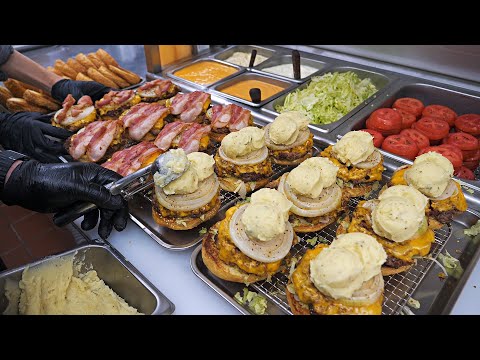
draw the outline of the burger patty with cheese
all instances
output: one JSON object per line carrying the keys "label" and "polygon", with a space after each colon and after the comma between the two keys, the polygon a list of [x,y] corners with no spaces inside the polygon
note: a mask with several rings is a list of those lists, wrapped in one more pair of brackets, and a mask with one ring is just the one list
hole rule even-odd
{"label": "burger patty with cheese", "polygon": [[291,111],[280,114],[272,123],[265,126],[265,139],[270,155],[275,163],[282,165],[294,165],[299,163],[312,156],[313,140],[313,134],[308,130],[309,119],[303,113],[296,111]]}
{"label": "burger patty with cheese", "polygon": [[292,246],[297,240],[292,227],[288,221],[288,214],[291,204],[282,194],[273,189],[262,189],[252,194],[250,203],[234,206],[227,210],[225,219],[215,224],[205,235],[202,242],[202,258],[208,269],[216,276],[224,280],[241,283],[250,283],[266,279],[281,270],[281,266],[288,254]]}
{"label": "burger patty with cheese", "polygon": [[278,191],[285,195],[287,199],[292,202],[292,206],[290,210],[290,221],[294,228],[295,232],[311,232],[318,231],[336,221],[339,215],[344,209],[345,202],[349,202],[342,194],[342,188],[336,184],[336,176],[339,169],[328,158],[315,157],[307,159],[290,172],[282,175],[279,182]]}
{"label": "burger patty with cheese", "polygon": [[107,120],[114,120],[118,119],[123,112],[133,106],[139,103],[141,100],[140,96],[135,94],[134,90],[126,90],[122,91],[111,91],[103,96],[102,99],[95,102],[95,107],[99,114],[102,119]]}
{"label": "burger patty with cheese", "polygon": [[273,173],[271,162],[265,142],[264,136],[265,130],[249,126],[235,132],[230,133],[222,140],[221,145],[215,155],[215,165],[222,189],[232,192],[237,192],[243,195],[256,189],[264,186],[269,182],[269,178]]}
{"label": "burger patty with cheese", "polygon": [[189,230],[214,217],[220,208],[220,188],[217,176],[214,172],[214,161],[210,155],[199,152],[193,152],[187,155],[183,149],[168,150],[175,155],[177,161],[171,161],[167,163],[170,172],[183,175],[165,185],[165,177],[157,172],[153,175],[155,184],[152,201],[152,216],[157,223],[174,230]]}
{"label": "burger patty with cheese", "polygon": [[[428,222],[425,210],[428,205],[428,200],[424,195],[414,188],[409,186],[400,185],[388,188],[379,195],[378,199],[359,202],[354,212],[350,223],[346,232],[361,232],[373,236],[384,248],[388,256],[381,272],[386,276],[406,271],[414,264],[415,256],[425,256],[430,252],[431,246],[435,239],[434,233],[428,226]],[[338,227],[337,234],[343,232],[344,228]]]}
{"label": "burger patty with cheese", "polygon": [[387,257],[383,248],[373,237],[359,232],[354,232],[347,234],[339,235],[330,245],[320,244],[305,253],[291,277],[286,290],[287,299],[293,314],[298,315],[308,315],[312,314],[325,315],[345,314],[352,315],[380,315],[382,311],[384,284],[381,268]]}
{"label": "burger patty with cheese", "polygon": [[337,143],[326,148],[320,155],[329,159],[339,168],[337,177],[344,182],[344,186],[352,197],[365,195],[367,193],[371,192],[373,182],[382,180],[382,174],[385,169],[383,165],[383,155],[373,146],[373,137],[368,133],[361,131],[351,131],[344,135]]}
{"label": "burger patty with cheese", "polygon": [[429,218],[429,225],[433,230],[438,229],[451,222],[454,216],[467,210],[467,205],[466,200],[459,183],[452,179],[454,170],[450,161],[439,153],[432,152],[428,152],[417,157],[412,165],[404,167],[396,171],[391,178],[390,185],[409,185],[414,187],[430,199],[430,204],[426,211]]}

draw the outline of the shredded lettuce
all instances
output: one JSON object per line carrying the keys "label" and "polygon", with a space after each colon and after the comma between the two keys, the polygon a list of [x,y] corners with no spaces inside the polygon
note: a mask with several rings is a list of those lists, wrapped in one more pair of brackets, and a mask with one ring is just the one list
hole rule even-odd
{"label": "shredded lettuce", "polygon": [[280,113],[295,110],[305,113],[313,124],[326,124],[334,122],[338,120],[375,93],[378,90],[369,78],[360,79],[356,73],[350,71],[341,73],[342,72],[327,73],[321,76],[312,77],[310,82],[305,89],[298,89],[288,94],[283,105],[276,105],[275,110]]}
{"label": "shredded lettuce", "polygon": [[243,297],[238,291],[234,296],[235,300],[242,305],[248,305],[249,309],[253,311],[256,315],[264,315],[267,307],[267,302],[266,298],[252,291],[249,291],[248,288],[243,288]]}
{"label": "shredded lettuce", "polygon": [[475,236],[479,234],[480,234],[480,220],[478,220],[474,225],[467,229],[464,229],[464,234],[470,236]]}
{"label": "shredded lettuce", "polygon": [[316,245],[318,238],[318,236],[316,236],[312,238],[305,241],[309,244],[309,245],[314,246]]}
{"label": "shredded lettuce", "polygon": [[407,301],[407,304],[411,307],[415,309],[419,309],[420,307],[420,302],[417,300],[413,298],[409,298]]}
{"label": "shredded lettuce", "polygon": [[445,255],[441,253],[438,256],[438,257],[444,266],[446,271],[448,275],[458,279],[463,273],[463,269],[460,263],[460,261],[452,256],[445,249]]}
{"label": "shredded lettuce", "polygon": [[200,231],[199,229],[199,235],[203,235],[207,233],[207,228],[203,227],[202,227]]}

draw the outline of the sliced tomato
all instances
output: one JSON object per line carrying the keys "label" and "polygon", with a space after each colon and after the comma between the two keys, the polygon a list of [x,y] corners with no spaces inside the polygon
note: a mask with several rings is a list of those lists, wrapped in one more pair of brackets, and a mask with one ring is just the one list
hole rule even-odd
{"label": "sliced tomato", "polygon": [[458,177],[459,178],[470,180],[475,180],[475,177],[473,171],[466,167],[462,166],[454,172],[454,176]]}
{"label": "sliced tomato", "polygon": [[428,137],[430,141],[440,140],[447,136],[449,132],[450,128],[447,122],[443,120],[437,118],[429,117],[423,117],[412,125],[412,128],[419,131],[423,134]]}
{"label": "sliced tomato", "polygon": [[386,136],[394,134],[398,134],[402,129],[402,118],[398,111],[388,108],[382,108],[374,111],[366,121],[366,128],[378,131],[384,136]]}
{"label": "sliced tomato", "polygon": [[407,112],[413,114],[417,119],[421,115],[424,108],[424,104],[419,100],[414,98],[398,98],[394,103],[392,107],[392,108],[401,109]]}
{"label": "sliced tomato", "polygon": [[467,153],[466,151],[464,152],[462,152],[464,156],[463,159],[465,161],[475,161],[480,160],[480,150],[473,151],[472,149],[472,151]]}
{"label": "sliced tomato", "polygon": [[479,142],[477,138],[470,134],[462,132],[457,132],[455,133],[450,133],[444,138],[443,142],[449,144],[456,146],[463,151],[476,150],[479,148]]}
{"label": "sliced tomato", "polygon": [[412,114],[401,109],[394,108],[394,110],[399,112],[402,117],[402,129],[404,129],[411,128],[412,124],[416,121],[416,119],[415,115]]}
{"label": "sliced tomato", "polygon": [[386,137],[382,145],[382,150],[388,151],[392,153],[409,159],[414,160],[417,155],[419,150],[416,144],[412,139],[405,135],[391,135]]}
{"label": "sliced tomato", "polygon": [[459,158],[463,161],[463,154],[461,150],[456,146],[449,144],[442,144],[438,146],[441,147],[449,149],[457,154]]}
{"label": "sliced tomato", "polygon": [[422,117],[433,117],[441,119],[447,121],[448,125],[452,127],[453,127],[455,123],[455,119],[457,118],[457,114],[451,109],[445,106],[441,105],[428,105],[430,106],[426,106],[422,112]]}
{"label": "sliced tomato", "polygon": [[422,149],[429,146],[430,144],[428,137],[427,137],[419,131],[414,129],[405,129],[400,132],[401,135],[405,135],[407,136],[414,141],[419,149]]}
{"label": "sliced tomato", "polygon": [[384,140],[384,136],[379,132],[375,130],[369,129],[362,129],[359,131],[364,131],[372,135],[373,137],[373,142],[375,147],[377,148],[381,148],[381,146]]}
{"label": "sliced tomato", "polygon": [[480,135],[480,115],[478,114],[466,114],[459,116],[455,121],[455,127],[457,131],[460,131],[468,133],[474,136],[476,136]]}
{"label": "sliced tomato", "polygon": [[479,165],[479,160],[474,160],[476,161],[465,161],[463,162],[463,166],[473,171],[475,171]]}
{"label": "sliced tomato", "polygon": [[431,146],[421,150],[418,154],[418,156],[430,152],[436,152],[442,155],[448,159],[452,164],[454,168],[455,169],[456,169],[462,166],[462,160],[455,151],[453,151],[450,149],[444,147],[438,146]]}

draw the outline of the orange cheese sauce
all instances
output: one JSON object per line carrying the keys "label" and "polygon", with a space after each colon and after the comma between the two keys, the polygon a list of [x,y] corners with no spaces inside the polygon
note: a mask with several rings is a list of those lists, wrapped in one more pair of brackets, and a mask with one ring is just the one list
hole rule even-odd
{"label": "orange cheese sauce", "polygon": [[244,80],[222,89],[221,92],[249,101],[251,101],[251,98],[249,92],[251,88],[259,88],[261,91],[261,101],[265,100],[278,93],[284,90],[284,88],[273,84],[257,80]]}
{"label": "orange cheese sauce", "polygon": [[182,78],[189,81],[202,85],[208,85],[218,81],[238,71],[236,68],[213,61],[201,61],[174,72],[174,75]]}

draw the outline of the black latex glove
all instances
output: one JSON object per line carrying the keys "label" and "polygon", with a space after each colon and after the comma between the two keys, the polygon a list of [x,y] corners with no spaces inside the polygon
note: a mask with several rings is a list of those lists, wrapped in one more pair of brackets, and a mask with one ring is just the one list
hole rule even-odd
{"label": "black latex glove", "polygon": [[63,79],[53,84],[51,92],[52,97],[61,102],[67,97],[70,93],[77,102],[81,97],[85,95],[89,95],[92,99],[94,101],[101,99],[101,98],[112,89],[94,81],[76,81],[67,79]]}
{"label": "black latex glove", "polygon": [[[51,116],[35,112],[19,112],[14,114],[0,113],[0,144],[6,149],[13,150],[24,154],[43,162],[60,162],[58,155],[68,154],[63,145],[64,140],[73,134],[65,129],[55,127],[50,124]],[[45,135],[48,135],[62,140],[61,142],[50,139]]]}
{"label": "black latex glove", "polygon": [[42,164],[34,160],[30,160],[21,163],[12,173],[4,186],[2,201],[8,205],[18,205],[37,212],[48,213],[63,211],[68,209],[77,202],[88,202],[96,204],[100,210],[97,209],[85,215],[84,219],[81,225],[83,230],[91,230],[96,224],[98,220],[98,212],[100,211],[100,223],[97,231],[102,239],[106,239],[110,234],[114,226],[117,231],[122,231],[126,226],[128,215],[128,208],[127,203],[120,195],[112,195],[103,185],[117,180],[121,178],[119,174],[93,163]]}

